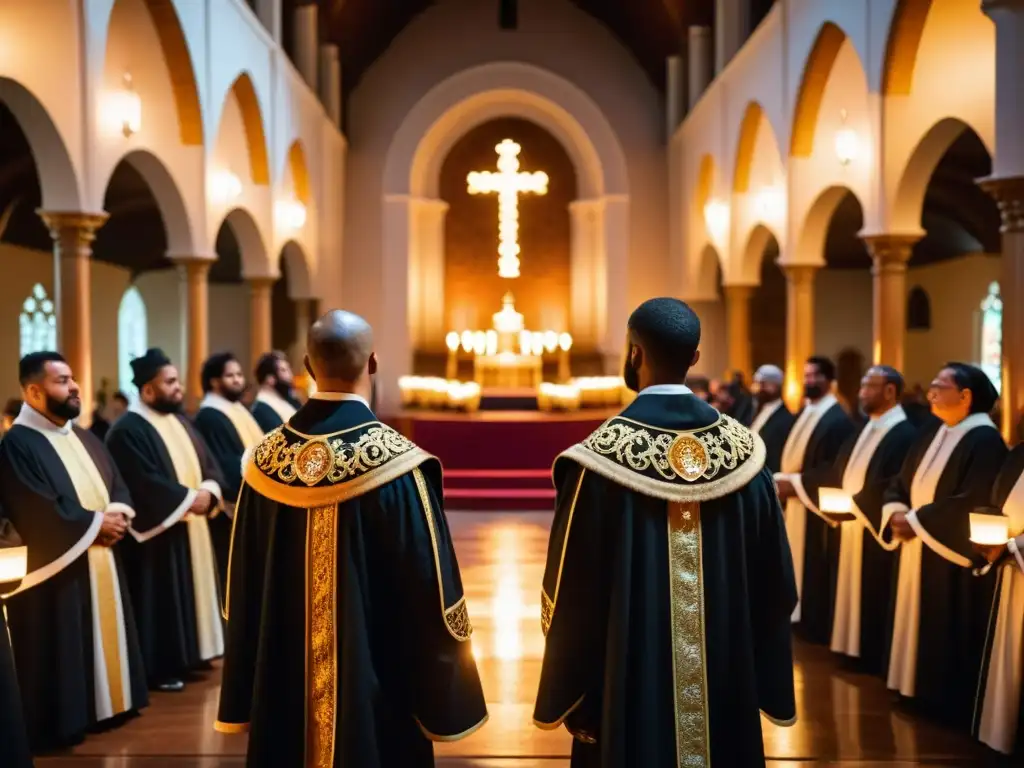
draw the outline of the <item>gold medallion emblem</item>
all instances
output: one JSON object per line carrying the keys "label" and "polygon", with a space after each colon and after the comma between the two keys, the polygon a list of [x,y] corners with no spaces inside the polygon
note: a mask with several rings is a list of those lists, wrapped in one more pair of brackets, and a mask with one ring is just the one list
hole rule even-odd
{"label": "gold medallion emblem", "polygon": [[323,479],[330,471],[334,463],[334,454],[328,443],[322,440],[313,440],[303,447],[296,458],[295,463],[296,476],[308,486],[314,485]]}
{"label": "gold medallion emblem", "polygon": [[689,435],[679,435],[670,446],[668,453],[668,462],[673,470],[686,481],[692,482],[700,478],[708,468],[710,462],[707,450],[699,440]]}

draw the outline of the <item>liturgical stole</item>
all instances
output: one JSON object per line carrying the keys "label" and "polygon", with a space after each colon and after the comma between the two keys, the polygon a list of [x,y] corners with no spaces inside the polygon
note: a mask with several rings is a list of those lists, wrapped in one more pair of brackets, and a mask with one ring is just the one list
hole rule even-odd
{"label": "liturgical stole", "polygon": [[245,450],[249,450],[262,440],[264,433],[249,410],[241,402],[231,402],[221,396],[211,393],[206,395],[200,405],[201,408],[212,408],[222,413],[228,418],[238,435]]}
{"label": "liturgical stole", "polygon": [[288,423],[297,411],[295,407],[275,392],[261,389],[257,395],[256,400],[265,404],[273,410],[284,423]]}

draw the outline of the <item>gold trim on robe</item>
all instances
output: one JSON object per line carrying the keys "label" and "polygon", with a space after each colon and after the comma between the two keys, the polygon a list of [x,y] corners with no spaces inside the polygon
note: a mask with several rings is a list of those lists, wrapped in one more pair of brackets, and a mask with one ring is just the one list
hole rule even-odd
{"label": "gold trim on robe", "polygon": [[337,707],[337,648],[336,625],[337,589],[337,541],[338,507],[334,504],[309,509],[307,528],[307,709],[307,740],[306,765],[310,768],[334,768]]}
{"label": "gold trim on robe", "polygon": [[541,592],[541,623],[543,636],[547,636],[554,614],[560,587],[561,578],[574,514],[586,471],[585,469],[581,469],[575,488],[569,511],[561,545],[561,551],[554,589],[554,598],[548,595],[543,585]]}

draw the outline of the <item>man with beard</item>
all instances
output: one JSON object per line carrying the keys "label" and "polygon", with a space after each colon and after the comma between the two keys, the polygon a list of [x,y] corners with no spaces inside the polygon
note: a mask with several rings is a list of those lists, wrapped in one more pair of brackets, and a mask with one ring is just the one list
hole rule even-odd
{"label": "man with beard", "polygon": [[210,520],[209,526],[217,561],[220,584],[226,585],[231,532],[231,520],[242,482],[241,461],[244,453],[260,442],[265,432],[249,410],[240,402],[245,389],[245,379],[241,365],[230,351],[213,355],[204,363],[201,375],[204,397],[195,418],[195,426],[204,439],[219,467],[223,478],[222,489],[226,514]]}
{"label": "man with beard", "polygon": [[782,390],[785,374],[775,365],[761,365],[753,376],[753,395],[759,407],[750,428],[762,438],[766,447],[766,467],[774,473],[780,472],[783,448],[794,424],[795,418],[782,399]]}
{"label": "man with beard", "polygon": [[23,357],[18,368],[25,402],[20,413],[0,444],[0,496],[5,514],[27,548],[27,574],[16,589],[5,596],[11,640],[27,729],[34,751],[77,743],[97,724],[111,725],[148,704],[145,676],[125,574],[115,545],[122,539],[135,513],[128,490],[103,444],[89,432],[71,424],[81,411],[79,388],[67,363],[57,352],[37,352]]}
{"label": "man with beard", "polygon": [[552,472],[558,493],[541,594],[541,620],[546,642],[534,722],[542,730],[564,726],[573,735],[572,766],[611,768],[680,765],[764,766],[760,711],[781,725],[793,724],[796,716],[789,617],[796,602],[796,589],[782,513],[770,473],[764,469],[764,445],[754,433],[700,400],[683,382],[699,355],[700,321],[688,306],[675,298],[656,298],[643,303],[629,318],[624,382],[639,396],[620,414],[557,458]]}
{"label": "man with beard", "polygon": [[306,363],[319,389],[285,426],[268,434],[245,461],[245,480],[234,519],[230,581],[226,601],[228,639],[216,730],[231,733],[249,731],[247,767],[358,765],[362,768],[414,768],[434,765],[432,741],[453,741],[472,734],[487,720],[486,707],[470,643],[472,629],[444,511],[440,462],[377,420],[368,406],[376,365],[371,328],[360,316],[333,310],[310,328]]}
{"label": "man with beard", "polygon": [[161,350],[153,348],[131,363],[140,399],[109,431],[107,444],[132,493],[137,512],[126,547],[126,558],[142,648],[150,684],[163,691],[181,691],[186,673],[223,654],[223,631],[216,566],[208,519],[217,515],[222,507],[221,474],[203,439],[181,414],[183,394],[177,370]]}
{"label": "man with beard", "polygon": [[832,392],[835,376],[835,366],[827,357],[813,356],[804,365],[804,390],[805,402],[785,443],[781,459],[781,472],[776,475],[779,497],[785,505],[786,524],[801,599],[793,613],[793,622],[804,637],[814,643],[829,644],[833,611],[833,599],[837,577],[839,538],[837,524],[820,513],[815,500],[808,493],[802,482],[802,473],[832,469],[842,446],[856,428]]}
{"label": "man with beard", "polygon": [[252,408],[252,414],[264,432],[268,432],[288,422],[300,406],[294,395],[294,378],[291,367],[283,353],[276,351],[264,354],[259,360],[255,370],[256,381],[260,387]]}

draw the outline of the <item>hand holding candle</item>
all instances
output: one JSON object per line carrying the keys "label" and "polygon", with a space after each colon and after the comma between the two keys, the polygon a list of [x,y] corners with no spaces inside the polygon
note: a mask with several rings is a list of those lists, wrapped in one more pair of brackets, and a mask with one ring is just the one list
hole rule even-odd
{"label": "hand holding candle", "polygon": [[985,545],[1005,546],[1009,538],[1009,518],[999,513],[994,513],[986,508],[986,512],[974,512],[970,514],[970,541],[976,544]]}
{"label": "hand holding candle", "polygon": [[833,521],[840,522],[850,521],[856,519],[853,509],[853,501],[850,494],[839,488],[819,488],[819,508],[823,514]]}

